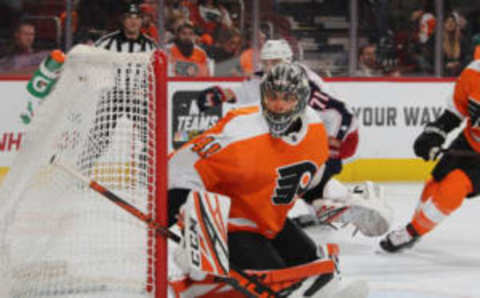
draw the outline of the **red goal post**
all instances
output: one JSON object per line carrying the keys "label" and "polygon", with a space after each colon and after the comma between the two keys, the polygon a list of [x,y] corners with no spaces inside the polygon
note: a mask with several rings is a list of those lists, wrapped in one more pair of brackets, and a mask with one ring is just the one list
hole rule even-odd
{"label": "red goal post", "polygon": [[60,78],[53,91],[37,111],[25,134],[24,143],[2,184],[0,193],[0,296],[15,297],[156,297],[166,297],[167,278],[166,261],[166,240],[152,231],[148,226],[49,164],[50,157],[54,154],[68,161],[84,175],[95,179],[123,198],[130,204],[152,217],[161,225],[167,225],[167,58],[163,52],[124,54],[86,46],[77,46],[69,52]]}

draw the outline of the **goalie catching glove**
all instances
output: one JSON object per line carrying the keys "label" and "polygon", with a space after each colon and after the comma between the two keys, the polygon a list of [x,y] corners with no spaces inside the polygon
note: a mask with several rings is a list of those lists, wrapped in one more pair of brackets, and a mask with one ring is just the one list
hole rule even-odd
{"label": "goalie catching glove", "polygon": [[312,204],[318,218],[322,218],[327,223],[337,222],[344,224],[352,224],[364,235],[368,237],[374,237],[382,235],[389,231],[393,218],[393,210],[386,204],[383,193],[383,189],[380,186],[368,181],[363,184],[355,186],[346,196],[339,198],[323,198],[314,200]]}

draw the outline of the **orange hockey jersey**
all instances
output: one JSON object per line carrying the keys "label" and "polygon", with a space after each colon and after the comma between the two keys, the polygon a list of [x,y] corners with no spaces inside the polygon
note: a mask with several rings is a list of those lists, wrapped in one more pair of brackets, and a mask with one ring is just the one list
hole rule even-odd
{"label": "orange hockey jersey", "polygon": [[475,151],[480,152],[480,123],[473,123],[471,116],[468,109],[469,101],[471,105],[480,105],[480,61],[476,60],[469,64],[461,74],[456,82],[453,96],[448,101],[448,109],[453,112],[462,119],[467,118],[467,123],[464,129],[464,134],[469,143]]}
{"label": "orange hockey jersey", "polygon": [[283,227],[288,213],[297,198],[320,181],[328,154],[328,144],[326,131],[322,122],[316,113],[309,106],[302,121],[302,128],[297,132],[281,138],[275,138],[270,135],[268,126],[259,107],[249,107],[231,111],[211,129],[185,145],[169,159],[169,188],[201,189],[229,196],[231,200],[231,209],[229,219],[229,231],[243,230],[261,233],[268,238],[273,238]]}

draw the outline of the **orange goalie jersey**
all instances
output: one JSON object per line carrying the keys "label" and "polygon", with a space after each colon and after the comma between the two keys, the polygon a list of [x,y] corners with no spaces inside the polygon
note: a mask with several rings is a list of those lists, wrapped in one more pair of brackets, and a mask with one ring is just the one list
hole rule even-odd
{"label": "orange goalie jersey", "polygon": [[453,96],[449,102],[449,109],[462,119],[468,116],[467,124],[464,130],[464,134],[469,143],[475,151],[480,152],[480,123],[473,123],[471,116],[469,113],[469,105],[480,106],[480,60],[475,60],[466,67],[459,77],[456,83]]}
{"label": "orange goalie jersey", "polygon": [[261,233],[268,238],[273,238],[282,229],[288,212],[296,199],[319,182],[323,172],[324,164],[328,156],[328,144],[326,131],[322,122],[316,113],[308,106],[302,119],[302,129],[283,138],[275,138],[270,135],[268,126],[259,107],[250,107],[231,111],[211,129],[185,145],[169,159],[169,188],[201,189],[229,196],[232,200],[228,226],[230,231],[249,231]]}

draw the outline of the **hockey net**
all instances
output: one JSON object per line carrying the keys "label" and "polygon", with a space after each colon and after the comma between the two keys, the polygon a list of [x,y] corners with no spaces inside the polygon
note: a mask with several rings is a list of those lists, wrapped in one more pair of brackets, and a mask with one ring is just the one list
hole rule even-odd
{"label": "hockey net", "polygon": [[0,297],[165,297],[166,272],[164,239],[156,235],[145,224],[99,195],[73,177],[49,163],[54,154],[76,168],[82,175],[94,179],[161,224],[166,224],[166,115],[166,60],[162,53],[120,54],[85,46],[77,46],[69,53],[60,78],[54,90],[39,109],[26,133],[22,149],[2,184],[0,196]]}

